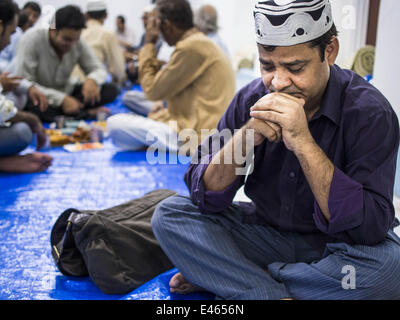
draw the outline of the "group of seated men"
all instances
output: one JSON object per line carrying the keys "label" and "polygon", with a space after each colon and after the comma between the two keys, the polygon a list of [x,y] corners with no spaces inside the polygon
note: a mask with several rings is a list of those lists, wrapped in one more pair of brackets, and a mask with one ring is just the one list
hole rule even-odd
{"label": "group of seated men", "polygon": [[[12,48],[8,64],[1,70],[2,104],[0,111],[0,171],[11,172],[36,172],[44,170],[51,164],[51,157],[40,153],[18,156],[19,152],[23,150],[32,142],[33,136],[37,136],[37,150],[42,147],[46,139],[41,121],[49,123],[63,115],[77,119],[94,120],[99,113],[111,113],[104,105],[115,100],[120,91],[120,86],[126,78],[126,58],[116,34],[102,27],[108,14],[105,1],[88,1],[86,16],[77,6],[68,5],[57,10],[49,28],[31,28],[40,16],[40,7],[35,3],[29,3],[20,11],[12,0],[1,0],[2,50],[8,51]],[[167,150],[177,151],[178,145],[170,136],[177,136],[182,129],[191,129],[198,133],[203,129],[214,129],[235,93],[235,77],[229,58],[217,44],[194,26],[193,13],[189,5],[178,16],[173,3],[167,1],[160,4],[157,11],[163,21],[160,26],[154,5],[143,20],[145,31],[142,45],[138,48],[139,82],[143,90],[140,103],[151,106],[145,112],[117,115],[108,120],[108,130],[115,145],[128,150],[139,150],[157,141]],[[175,49],[168,62],[157,59],[158,52],[156,46],[160,41]],[[24,15],[29,15],[29,28],[16,26]],[[147,137],[148,132],[156,133],[152,140]],[[112,80],[106,81],[109,74]]]}

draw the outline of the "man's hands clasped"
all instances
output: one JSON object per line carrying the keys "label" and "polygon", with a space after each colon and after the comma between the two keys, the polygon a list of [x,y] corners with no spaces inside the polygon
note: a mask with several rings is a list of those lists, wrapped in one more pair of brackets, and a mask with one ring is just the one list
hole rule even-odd
{"label": "man's hands clasped", "polygon": [[304,109],[305,99],[299,99],[290,95],[281,93],[272,93],[262,98],[251,108],[250,113],[251,119],[247,125],[247,129],[253,129],[255,132],[255,146],[260,145],[266,138],[271,142],[278,142],[283,141],[288,149],[294,152],[305,143],[314,141],[309,130],[307,117]]}

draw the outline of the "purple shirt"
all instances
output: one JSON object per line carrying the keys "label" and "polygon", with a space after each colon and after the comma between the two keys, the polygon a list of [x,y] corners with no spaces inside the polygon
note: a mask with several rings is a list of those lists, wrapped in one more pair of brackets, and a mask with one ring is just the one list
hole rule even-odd
{"label": "purple shirt", "polygon": [[[329,82],[320,108],[309,123],[309,128],[316,142],[335,166],[334,174],[329,197],[329,205],[331,220],[327,221],[317,203],[296,156],[281,143],[277,144],[266,141],[255,149],[254,171],[247,180],[242,176],[223,192],[211,192],[205,190],[203,176],[208,166],[207,164],[191,164],[185,177],[193,201],[203,214],[222,212],[230,206],[238,189],[245,183],[245,193],[252,200],[251,204],[240,203],[243,213],[243,222],[253,224],[267,224],[281,231],[300,233],[310,240],[310,244],[322,250],[327,243],[342,242],[353,244],[374,245],[380,243],[397,222],[393,202],[393,194],[397,155],[399,144],[399,125],[397,117],[390,104],[380,92],[353,72],[341,69],[335,65],[331,70]],[[219,123],[218,130],[228,129],[232,130],[241,128],[250,120],[250,109],[257,101],[268,93],[261,79],[257,79],[242,89],[236,96]],[[215,134],[202,143],[210,145],[219,139],[222,145],[227,142],[220,135]],[[202,154],[199,150],[197,157],[204,160],[211,159],[218,151],[211,148],[209,154]]]}

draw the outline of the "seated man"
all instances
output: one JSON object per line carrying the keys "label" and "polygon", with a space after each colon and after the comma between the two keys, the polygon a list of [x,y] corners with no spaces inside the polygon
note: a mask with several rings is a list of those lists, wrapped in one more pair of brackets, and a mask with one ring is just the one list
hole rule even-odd
{"label": "seated man", "polygon": [[[94,119],[99,112],[110,112],[103,105],[112,102],[118,94],[118,88],[113,84],[105,84],[107,73],[104,67],[86,43],[80,39],[82,30],[85,26],[85,18],[79,8],[70,5],[57,10],[52,24],[49,29],[36,29],[27,31],[20,41],[16,63],[16,75],[22,76],[36,84],[38,88],[47,95],[49,107],[44,113],[29,100],[25,109],[36,114],[45,122],[53,122],[56,116],[65,115],[80,119]],[[82,84],[74,84],[69,81],[72,70],[77,63],[87,76],[87,80]]]}
{"label": "seated man", "polygon": [[[89,1],[87,5],[86,20],[87,28],[82,33],[82,38],[90,47],[94,52],[99,60],[106,66],[108,72],[112,77],[114,83],[121,84],[125,81],[125,58],[122,49],[114,32],[109,31],[102,26],[107,18],[107,6],[105,1]],[[85,78],[81,70],[77,67],[73,74],[84,80]]]}
{"label": "seated man", "polygon": [[25,31],[34,26],[40,16],[41,12],[40,6],[34,2],[29,2],[24,5],[23,10],[19,12],[18,22],[18,26],[15,31],[11,36],[9,45],[5,49],[0,52],[0,83],[3,88],[3,92],[7,99],[13,101],[16,106],[20,110],[24,108],[29,98],[35,103],[40,102],[39,107],[44,111],[47,107],[47,99],[34,85],[34,84],[21,77],[14,76],[15,68],[15,59],[17,52],[19,41]]}
{"label": "seated man", "polygon": [[[125,50],[124,54],[127,62],[127,74],[129,81],[133,84],[139,84],[138,79],[139,74],[138,65],[137,59],[138,53],[142,47],[146,44],[145,41],[146,40],[145,33],[143,33],[140,39],[138,46],[134,48],[130,48],[129,50]],[[152,13],[155,7],[154,5],[149,5],[144,8],[143,14],[141,18],[144,30],[146,30],[147,24],[149,19],[152,15]],[[164,42],[161,35],[155,45],[155,50],[159,53],[162,46]],[[128,101],[135,101],[133,94],[133,99],[128,99]],[[145,99],[141,95],[141,100]],[[129,103],[127,106],[129,107]],[[133,91],[129,92],[132,93]]]}
{"label": "seated man", "polygon": [[[190,129],[200,134],[201,129],[214,129],[220,117],[225,111],[235,92],[235,76],[229,60],[215,44],[203,34],[194,28],[192,11],[189,3],[185,0],[162,0],[156,2],[156,8],[153,16],[147,24],[146,37],[146,44],[139,53],[139,66],[140,82],[147,99],[153,101],[166,100],[167,108],[160,107],[149,114],[148,118],[132,114],[123,114],[114,116],[108,119],[108,127],[110,135],[116,145],[126,150],[137,150],[149,145],[148,132],[159,143],[159,149],[165,148],[177,152],[178,144],[171,141],[176,141],[176,135],[185,129]],[[157,59],[157,53],[155,48],[160,32],[167,43],[171,46],[177,46],[169,62],[162,68]],[[171,142],[165,144],[166,139]]]}
{"label": "seated man", "polygon": [[27,2],[22,9],[19,14],[19,18],[18,25],[15,32],[11,37],[11,42],[5,49],[1,51],[0,56],[0,73],[10,69],[10,65],[17,54],[17,50],[19,41],[24,33],[29,29],[35,25],[41,14],[41,9],[39,5],[35,2]]}
{"label": "seated man", "polygon": [[132,29],[129,28],[126,24],[126,20],[124,16],[120,15],[116,17],[116,34],[119,40],[119,43],[121,47],[125,50],[130,50],[128,49],[134,48],[136,41],[136,36]]}
{"label": "seated man", "polygon": [[[52,162],[52,157],[39,153],[35,153],[22,156],[17,154],[22,151],[31,144],[33,138],[33,134],[37,134],[37,147],[38,151],[46,141],[46,136],[42,125],[40,121],[35,115],[20,111],[15,107],[13,102],[5,98],[2,94],[3,86],[0,84],[0,172],[26,173],[39,172],[48,168]],[[10,36],[15,30],[17,22],[18,8],[16,4],[10,0],[0,0],[0,53],[10,42]]]}
{"label": "seated man", "polygon": [[[153,231],[165,253],[180,271],[169,283],[173,292],[188,292],[202,288],[224,299],[296,299],[301,300],[330,299],[400,299],[400,240],[393,230],[398,224],[393,205],[393,191],[399,140],[399,124],[395,112],[382,94],[359,76],[334,64],[340,48],[329,0],[315,2],[303,0],[279,5],[277,1],[259,1],[254,13],[262,77],[249,84],[238,93],[218,125],[220,131],[205,141],[198,154],[205,162],[191,164],[185,178],[192,197],[175,197],[167,199],[157,208],[152,220]],[[254,159],[247,176],[240,158],[231,154],[233,149]],[[252,203],[232,203],[235,193],[243,185]],[[223,142],[223,147],[208,151],[212,141]],[[232,139],[221,139],[223,129],[232,133]]]}

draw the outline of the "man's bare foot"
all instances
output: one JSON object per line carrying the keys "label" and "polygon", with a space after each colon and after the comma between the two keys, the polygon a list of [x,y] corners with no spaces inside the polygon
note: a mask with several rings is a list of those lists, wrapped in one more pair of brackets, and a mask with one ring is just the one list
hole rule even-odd
{"label": "man's bare foot", "polygon": [[20,155],[5,157],[0,157],[0,172],[17,173],[36,173],[41,172],[45,170],[52,165],[53,158],[46,154],[36,152],[31,154],[20,156]]}
{"label": "man's bare foot", "polygon": [[190,283],[185,279],[181,273],[176,273],[171,279],[169,283],[171,293],[185,294],[189,294],[195,292],[202,292],[206,291],[205,289],[201,288]]}
{"label": "man's bare foot", "polygon": [[89,109],[88,111],[88,115],[93,118],[96,118],[98,114],[102,114],[101,113],[108,115],[108,116],[111,115],[111,112],[109,108],[103,107],[99,107],[97,108]]}

